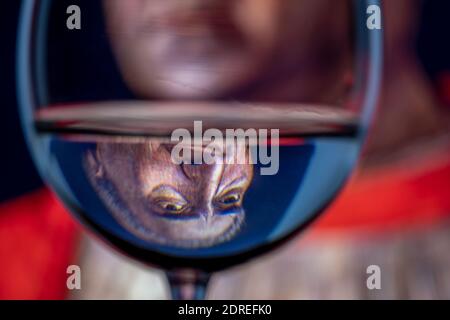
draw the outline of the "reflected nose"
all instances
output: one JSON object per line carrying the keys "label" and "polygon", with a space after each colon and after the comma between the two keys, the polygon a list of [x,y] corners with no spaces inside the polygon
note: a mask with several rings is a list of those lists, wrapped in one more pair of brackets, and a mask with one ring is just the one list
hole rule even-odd
{"label": "reflected nose", "polygon": [[214,211],[212,207],[208,206],[205,206],[205,208],[203,208],[200,210],[199,211],[199,217],[204,221],[206,226],[208,225],[208,224],[211,220],[214,215]]}
{"label": "reflected nose", "polygon": [[195,189],[196,195],[197,214],[207,222],[214,216],[214,205],[213,200],[223,174],[224,168],[224,164],[216,164],[212,165],[204,164],[197,165],[191,164],[183,164],[182,167],[184,173],[193,183],[193,188]]}

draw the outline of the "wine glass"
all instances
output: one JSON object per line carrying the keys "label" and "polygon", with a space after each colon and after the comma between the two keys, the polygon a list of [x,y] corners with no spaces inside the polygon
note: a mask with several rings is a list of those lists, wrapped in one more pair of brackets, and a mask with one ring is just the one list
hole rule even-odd
{"label": "wine glass", "polygon": [[380,0],[335,1],[331,0],[217,0],[213,1],[141,0],[57,0],[24,0],[18,42],[18,93],[23,129],[34,161],[43,178],[77,219],[90,230],[118,250],[144,263],[165,269],[175,299],[203,299],[210,274],[253,258],[277,247],[303,230],[335,198],[354,168],[375,109],[380,85],[382,57],[382,31],[379,24]]}

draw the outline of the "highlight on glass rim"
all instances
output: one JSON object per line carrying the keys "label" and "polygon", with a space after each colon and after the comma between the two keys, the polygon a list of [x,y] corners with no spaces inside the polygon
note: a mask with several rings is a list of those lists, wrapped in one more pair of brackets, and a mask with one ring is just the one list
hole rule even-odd
{"label": "highlight on glass rim", "polygon": [[426,0],[104,0],[23,0],[4,5],[8,17],[2,20],[1,84],[7,153],[0,159],[5,167],[0,195],[0,300],[223,300],[220,304],[199,303],[168,304],[167,314],[186,317],[251,316],[261,317],[280,313],[276,300],[290,300],[295,311],[302,307],[299,300],[381,300],[450,299],[450,156],[450,45],[444,38],[450,30],[444,16],[450,3]]}

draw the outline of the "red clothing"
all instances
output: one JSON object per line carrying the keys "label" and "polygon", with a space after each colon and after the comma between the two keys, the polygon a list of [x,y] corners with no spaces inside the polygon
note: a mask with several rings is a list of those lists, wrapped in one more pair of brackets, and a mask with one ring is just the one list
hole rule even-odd
{"label": "red clothing", "polygon": [[66,270],[74,256],[78,229],[73,220],[61,205],[47,189],[43,189],[4,204],[0,205],[0,299],[64,299],[66,292]]}

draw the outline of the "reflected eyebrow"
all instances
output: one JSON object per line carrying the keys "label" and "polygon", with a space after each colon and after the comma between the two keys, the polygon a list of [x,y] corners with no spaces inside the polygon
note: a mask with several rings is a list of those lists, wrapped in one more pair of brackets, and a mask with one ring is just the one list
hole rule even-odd
{"label": "reflected eyebrow", "polygon": [[248,181],[246,176],[242,176],[235,179],[231,182],[225,185],[220,184],[216,192],[216,197],[219,196],[228,191],[231,189],[244,189],[244,187],[247,183]]}
{"label": "reflected eyebrow", "polygon": [[156,187],[151,191],[150,196],[152,198],[175,198],[179,200],[183,200],[183,201],[187,202],[186,198],[181,193],[171,186],[167,185],[161,185]]}

